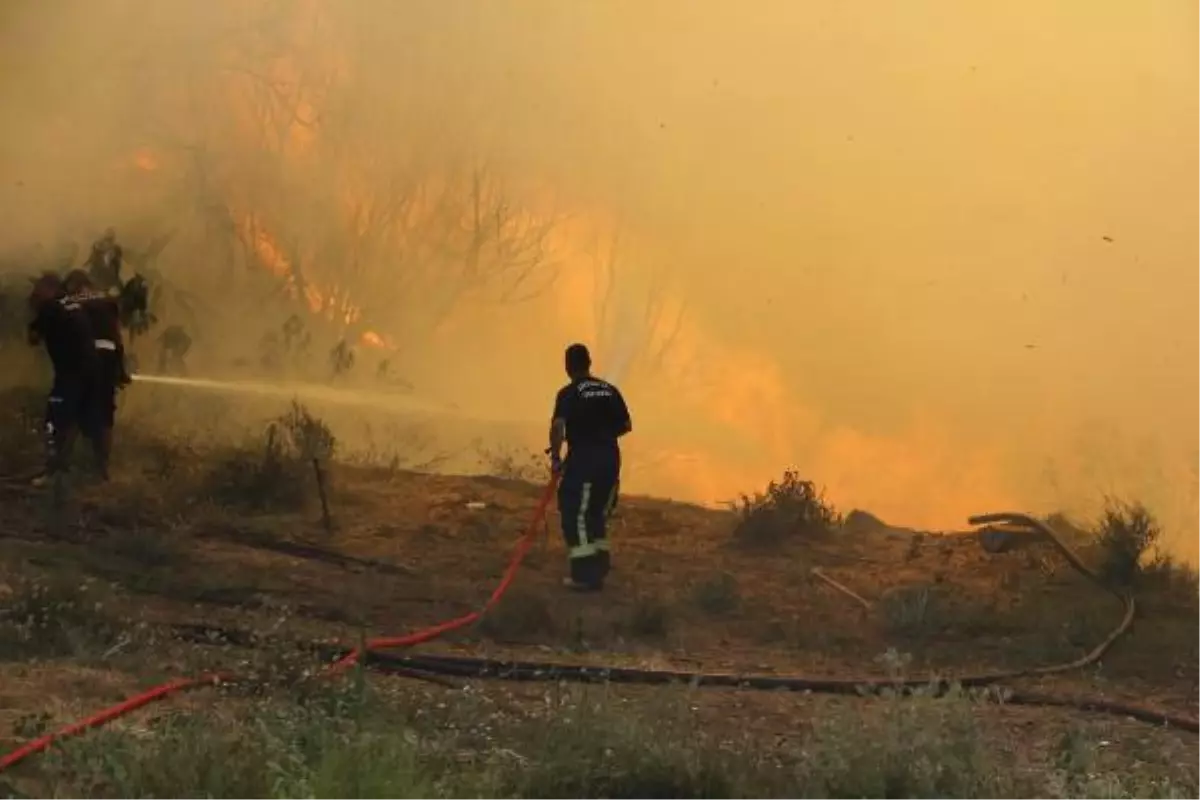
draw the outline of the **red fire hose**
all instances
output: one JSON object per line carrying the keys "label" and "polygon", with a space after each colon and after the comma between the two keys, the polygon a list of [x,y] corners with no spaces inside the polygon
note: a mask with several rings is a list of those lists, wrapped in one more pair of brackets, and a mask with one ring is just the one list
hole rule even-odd
{"label": "red fire hose", "polygon": [[[162,684],[97,713],[28,742],[0,758],[0,773],[31,756],[42,752],[55,742],[103,725],[149,704],[185,690],[235,681],[236,676],[220,673],[214,673],[192,678],[179,678]],[[377,649],[407,647],[426,642],[476,622],[499,601],[509,587],[540,530],[539,525],[546,514],[558,482],[557,473],[549,481],[522,536],[519,540],[498,585],[482,608],[461,616],[403,636],[376,638],[367,642],[366,649]],[[329,667],[326,674],[333,675],[353,665],[360,656],[359,650],[355,649]]]}

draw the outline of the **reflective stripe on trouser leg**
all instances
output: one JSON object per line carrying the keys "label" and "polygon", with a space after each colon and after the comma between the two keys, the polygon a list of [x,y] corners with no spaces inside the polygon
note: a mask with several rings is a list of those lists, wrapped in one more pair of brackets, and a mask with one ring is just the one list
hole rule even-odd
{"label": "reflective stripe on trouser leg", "polygon": [[605,515],[607,518],[611,518],[615,512],[617,506],[620,483],[619,479],[614,482],[613,487],[605,507]]}
{"label": "reflective stripe on trouser leg", "polygon": [[[605,520],[610,519],[613,515],[617,504],[619,488],[619,478],[614,483],[604,507],[598,524],[605,525]],[[594,544],[597,552],[607,554],[610,550],[607,530],[605,530],[602,536],[595,541]]]}
{"label": "reflective stripe on trouser leg", "polygon": [[596,544],[589,540],[587,528],[587,516],[591,498],[592,482],[584,482],[581,487],[580,502],[576,518],[576,530],[577,544],[569,549],[569,558],[579,558],[594,555],[597,551]]}

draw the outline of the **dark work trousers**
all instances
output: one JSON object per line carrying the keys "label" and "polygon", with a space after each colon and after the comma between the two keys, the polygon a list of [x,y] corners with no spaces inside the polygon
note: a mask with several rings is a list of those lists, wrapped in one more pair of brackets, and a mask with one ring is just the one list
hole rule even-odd
{"label": "dark work trousers", "polygon": [[88,378],[85,385],[84,400],[84,415],[80,422],[83,434],[90,437],[99,432],[113,427],[115,417],[117,386],[122,370],[120,355],[116,350],[107,350],[97,347],[97,368]]}
{"label": "dark work trousers", "polygon": [[46,404],[44,427],[44,442],[46,450],[46,474],[62,473],[69,469],[71,451],[84,414],[85,392],[85,380],[82,376],[56,374]]}
{"label": "dark work trousers", "polygon": [[558,502],[563,533],[567,549],[571,577],[576,583],[596,589],[601,588],[610,569],[610,551],[606,528],[607,518],[615,506],[619,485],[620,457],[573,457],[569,455],[564,464],[558,491]]}
{"label": "dark work trousers", "polygon": [[[80,423],[81,432],[91,443],[99,472],[103,476],[107,476],[109,460],[111,453],[116,404],[117,386],[123,370],[122,354],[110,340],[97,340],[97,367],[87,380],[84,393],[82,416]],[[112,345],[103,348],[102,344]]]}

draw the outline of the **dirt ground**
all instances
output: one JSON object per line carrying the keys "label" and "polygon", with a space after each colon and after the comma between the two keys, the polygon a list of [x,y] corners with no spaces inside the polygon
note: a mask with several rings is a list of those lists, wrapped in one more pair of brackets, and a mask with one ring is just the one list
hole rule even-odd
{"label": "dirt ground", "polygon": [[[108,485],[80,485],[62,524],[52,524],[43,491],[12,480],[0,485],[0,596],[14,594],[31,579],[87,586],[96,603],[94,618],[127,632],[96,646],[86,637],[38,658],[0,657],[0,750],[20,744],[23,721],[36,716],[49,724],[64,723],[171,676],[218,668],[244,673],[267,669],[262,652],[181,641],[169,632],[185,625],[226,627],[278,640],[357,642],[364,636],[399,635],[477,608],[487,599],[533,515],[542,487],[514,480],[431,475],[385,468],[334,465],[329,476],[333,531],[327,532],[314,502],[290,512],[243,512],[168,491],[151,458],[126,452]],[[535,523],[537,541],[501,605],[480,624],[419,648],[419,652],[506,656],[574,663],[843,678],[950,676],[1071,661],[1094,647],[1121,620],[1121,604],[1076,573],[1046,544],[989,555],[972,535],[926,536],[869,525],[828,537],[796,538],[768,551],[749,551],[732,545],[733,514],[649,498],[624,497],[613,525],[614,571],[602,595],[575,595],[560,587],[566,558],[552,505],[550,520]],[[1011,688],[1124,701],[1195,716],[1199,695],[1196,605],[1166,591],[1144,595],[1134,628],[1095,666],[1062,676],[1011,682]],[[987,706],[987,725],[1006,741],[1037,750],[1081,729],[1105,744],[1104,757],[1119,765],[1164,760],[1195,772],[1197,737],[1116,717],[1059,708]],[[701,689],[692,700],[698,724],[732,727],[781,746],[830,706],[875,701],[804,694]],[[210,713],[222,698],[202,689],[115,723],[149,727],[157,716],[183,712]],[[547,691],[542,685],[479,682],[478,690],[513,703],[534,702]],[[413,703],[437,703],[444,687],[379,676],[413,695]],[[857,593],[868,607],[813,575],[814,568]],[[655,692],[649,688],[613,687],[633,703]]]}

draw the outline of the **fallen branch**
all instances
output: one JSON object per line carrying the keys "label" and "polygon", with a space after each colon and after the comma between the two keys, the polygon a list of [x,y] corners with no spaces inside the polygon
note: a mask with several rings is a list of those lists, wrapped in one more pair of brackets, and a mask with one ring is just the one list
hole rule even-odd
{"label": "fallen branch", "polygon": [[849,588],[839,582],[828,576],[818,568],[815,567],[811,569],[811,574],[823,581],[835,589],[853,599],[863,606],[866,611],[870,612],[873,608],[872,604]]}

